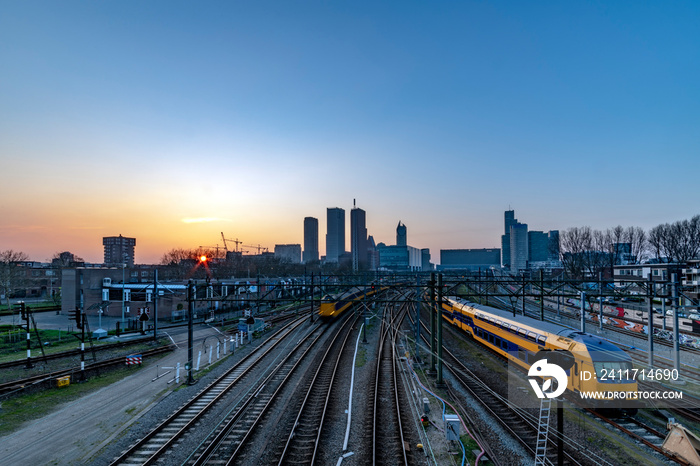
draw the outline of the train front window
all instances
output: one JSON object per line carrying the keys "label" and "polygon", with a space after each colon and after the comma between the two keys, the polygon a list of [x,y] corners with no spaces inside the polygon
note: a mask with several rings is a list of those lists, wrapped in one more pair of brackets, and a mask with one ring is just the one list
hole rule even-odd
{"label": "train front window", "polygon": [[634,374],[632,363],[627,361],[601,361],[593,363],[598,380],[616,381],[623,380],[630,380],[633,378]]}

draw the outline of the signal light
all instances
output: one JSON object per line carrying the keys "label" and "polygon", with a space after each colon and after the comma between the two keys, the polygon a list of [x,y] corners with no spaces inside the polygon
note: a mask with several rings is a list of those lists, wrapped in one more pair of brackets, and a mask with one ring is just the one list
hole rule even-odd
{"label": "signal light", "polygon": [[26,320],[28,320],[27,316],[26,305],[23,301],[22,303],[21,301],[20,306],[21,319]]}
{"label": "signal light", "polygon": [[77,306],[74,311],[69,311],[69,316],[70,320],[75,320],[76,324],[76,326],[79,330],[83,328],[83,320],[82,311]]}

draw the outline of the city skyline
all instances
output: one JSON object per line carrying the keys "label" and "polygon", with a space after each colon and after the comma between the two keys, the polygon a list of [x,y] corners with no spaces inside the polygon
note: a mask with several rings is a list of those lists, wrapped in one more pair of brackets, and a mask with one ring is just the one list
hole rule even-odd
{"label": "city skyline", "polygon": [[0,4],[0,56],[5,70],[0,88],[0,172],[5,173],[0,211],[0,248],[22,251],[38,262],[66,250],[98,264],[103,258],[102,238],[121,234],[137,240],[136,263],[157,263],[167,250],[219,244],[222,235],[273,249],[275,244],[303,244],[303,217],[319,218],[319,254],[325,255],[326,208],[337,206],[350,212],[354,197],[367,213],[367,230],[378,242],[393,244],[398,220],[407,225],[410,245],[430,249],[435,262],[441,249],[500,247],[504,211],[511,209],[540,231],[559,230],[586,225],[602,230],[618,225],[648,228],[698,214],[691,186],[700,169],[700,143],[694,129],[700,125],[700,51],[695,23],[700,4],[521,4],[513,1],[495,5],[462,2],[434,5],[356,2],[352,7],[311,2],[296,6],[284,3],[192,5],[184,2],[57,3],[43,2]]}

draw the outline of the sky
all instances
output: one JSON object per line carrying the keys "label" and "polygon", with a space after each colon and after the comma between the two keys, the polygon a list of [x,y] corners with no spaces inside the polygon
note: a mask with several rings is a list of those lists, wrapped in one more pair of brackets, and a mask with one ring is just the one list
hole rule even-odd
{"label": "sky", "polygon": [[137,263],[157,263],[168,249],[222,245],[221,236],[273,249],[275,244],[303,243],[303,217],[318,217],[321,255],[325,253],[326,208],[345,208],[348,245],[352,201],[367,212],[367,229],[376,241],[394,245],[397,222],[407,224],[409,245],[431,249],[432,262],[439,262],[439,249],[500,247],[504,211],[510,208],[533,231],[585,226],[604,229],[618,225],[647,228],[700,214],[697,191],[700,159],[700,2],[412,1],[133,1],[73,2],[0,0],[0,249],[20,250],[41,262],[66,249],[92,263],[103,260],[102,236],[135,236]]}

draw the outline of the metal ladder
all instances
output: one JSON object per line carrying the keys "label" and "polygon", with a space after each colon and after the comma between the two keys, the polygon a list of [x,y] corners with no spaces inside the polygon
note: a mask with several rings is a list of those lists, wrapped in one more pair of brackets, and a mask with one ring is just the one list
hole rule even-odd
{"label": "metal ladder", "polygon": [[535,454],[535,466],[544,465],[546,464],[546,455],[549,424],[550,417],[551,399],[544,397],[541,401],[539,420],[537,442]]}

